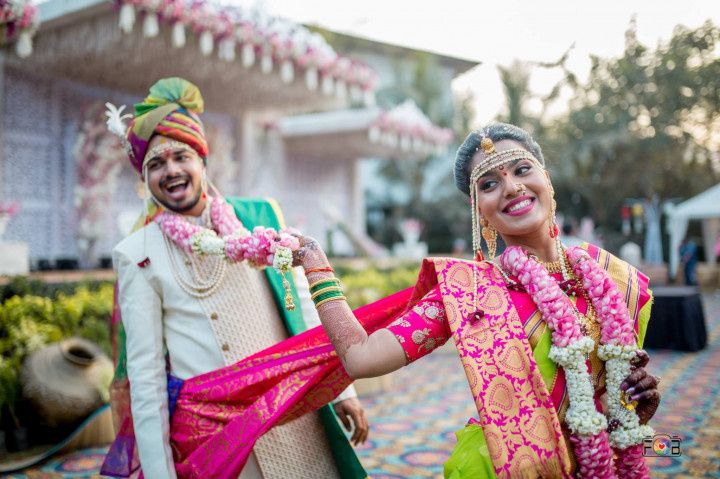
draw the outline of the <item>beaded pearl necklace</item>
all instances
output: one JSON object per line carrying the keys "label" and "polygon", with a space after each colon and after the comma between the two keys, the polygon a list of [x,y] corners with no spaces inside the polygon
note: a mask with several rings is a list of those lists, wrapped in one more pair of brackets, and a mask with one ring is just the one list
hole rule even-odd
{"label": "beaded pearl necklace", "polygon": [[[188,253],[178,248],[173,247],[170,240],[167,235],[163,234],[163,238],[170,264],[172,273],[177,283],[188,295],[200,299],[208,297],[215,293],[221,284],[226,274],[227,268],[227,263],[223,258],[217,257],[204,257],[203,261],[213,261],[212,269],[206,278],[202,278],[200,274],[201,266],[196,259],[194,255]],[[201,216],[202,223],[206,226],[212,226],[212,221],[210,213],[213,199],[208,197],[208,203]],[[187,280],[182,273],[179,259],[177,256],[178,249],[182,257],[182,262],[186,266],[185,270],[191,278]]]}
{"label": "beaded pearl necklace", "polygon": [[[260,226],[254,228],[251,235],[236,217],[233,209],[221,198],[208,198],[206,223],[214,229],[204,227],[191,223],[186,217],[164,210],[153,218],[160,228],[169,251],[172,272],[181,288],[194,297],[206,297],[214,293],[221,283],[226,271],[226,261],[238,262],[247,261],[250,266],[260,269],[271,266],[282,275],[286,309],[291,310],[295,308],[292,296],[291,285],[288,278],[293,262],[293,252],[299,249],[299,240],[295,231],[278,231]],[[192,255],[213,256],[218,259],[208,277],[203,279],[191,273],[191,281],[181,275],[177,260],[169,245],[170,240],[187,256],[185,260],[196,271],[200,270]]]}

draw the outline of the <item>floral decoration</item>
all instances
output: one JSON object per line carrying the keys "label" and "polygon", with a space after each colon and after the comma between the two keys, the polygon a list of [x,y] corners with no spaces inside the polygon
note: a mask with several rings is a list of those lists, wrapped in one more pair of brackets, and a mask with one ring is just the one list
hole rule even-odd
{"label": "floral decoration", "polygon": [[393,109],[380,114],[369,130],[369,138],[371,142],[384,144],[388,146],[406,151],[413,151],[428,154],[434,153],[442,154],[446,146],[452,141],[453,135],[451,130],[434,125],[416,104],[411,100],[407,100]]}
{"label": "floral decoration", "polygon": [[77,230],[78,246],[88,263],[94,263],[93,247],[106,233],[107,208],[117,187],[117,178],[125,159],[125,154],[118,137],[109,131],[104,120],[102,103],[94,103],[85,108],[73,150],[76,161],[75,205],[78,223]]}
{"label": "floral decoration", "polygon": [[205,55],[210,55],[217,48],[218,56],[225,61],[236,61],[236,47],[240,48],[241,63],[248,68],[254,66],[259,58],[261,71],[268,74],[277,69],[284,83],[293,83],[297,72],[304,72],[306,86],[311,90],[316,90],[322,85],[323,92],[340,96],[351,95],[354,100],[372,104],[378,79],[377,73],[366,64],[337,54],[319,34],[288,20],[269,16],[259,9],[244,9],[234,6],[222,6],[207,0],[117,0],[120,8],[119,23],[121,30],[126,33],[131,33],[139,15],[143,20],[143,34],[147,37],[158,36],[162,24],[172,28],[172,45],[178,48],[186,45],[186,29],[192,31],[198,38],[200,50]]}
{"label": "floral decoration", "polygon": [[29,0],[0,0],[0,47],[15,41],[15,50],[18,56],[22,58],[28,57],[32,52],[32,39],[39,25],[37,11],[37,7]]}
{"label": "floral decoration", "polygon": [[13,217],[20,209],[20,204],[17,202],[0,202],[0,216],[5,216],[9,218]]}

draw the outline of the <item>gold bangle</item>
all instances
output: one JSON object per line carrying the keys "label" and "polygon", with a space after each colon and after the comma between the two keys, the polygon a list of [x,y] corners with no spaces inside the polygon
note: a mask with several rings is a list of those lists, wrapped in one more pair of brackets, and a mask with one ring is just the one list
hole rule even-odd
{"label": "gold bangle", "polygon": [[315,304],[316,309],[317,309],[322,305],[332,301],[344,300],[348,299],[344,296],[333,296],[335,297],[328,298],[319,302]]}
{"label": "gold bangle", "polygon": [[330,292],[336,291],[342,293],[343,291],[341,287],[337,286],[330,286],[328,287],[317,291],[311,295],[311,299],[314,300],[319,296],[325,293]]}

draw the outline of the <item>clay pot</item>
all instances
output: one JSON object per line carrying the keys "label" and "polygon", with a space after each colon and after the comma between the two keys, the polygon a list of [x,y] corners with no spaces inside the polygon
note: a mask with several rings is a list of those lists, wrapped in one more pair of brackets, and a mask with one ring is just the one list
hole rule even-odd
{"label": "clay pot", "polygon": [[52,344],[29,355],[24,362],[21,373],[21,379],[23,394],[43,421],[51,427],[72,424],[86,417],[104,403],[109,382],[113,372],[113,364],[96,344],[80,338],[71,338],[61,342]]}

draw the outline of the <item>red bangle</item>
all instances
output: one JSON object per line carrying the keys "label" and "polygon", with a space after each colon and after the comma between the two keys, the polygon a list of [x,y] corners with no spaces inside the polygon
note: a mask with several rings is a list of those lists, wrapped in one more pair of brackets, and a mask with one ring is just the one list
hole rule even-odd
{"label": "red bangle", "polygon": [[310,268],[305,270],[305,274],[317,273],[321,272],[334,273],[334,269],[331,267],[322,267],[320,268]]}

